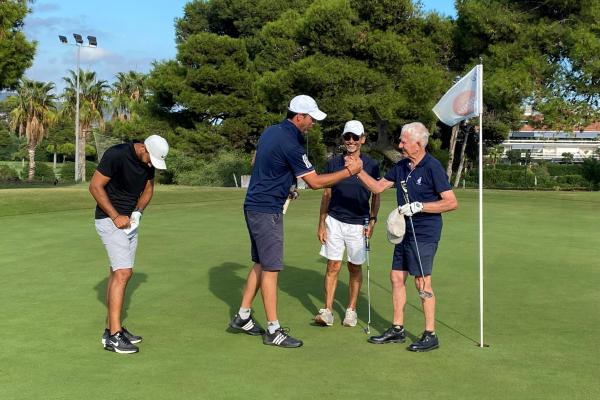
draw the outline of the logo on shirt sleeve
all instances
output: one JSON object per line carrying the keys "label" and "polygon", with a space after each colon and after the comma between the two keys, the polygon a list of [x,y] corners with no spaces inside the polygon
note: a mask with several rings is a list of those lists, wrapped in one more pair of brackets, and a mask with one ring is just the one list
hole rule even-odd
{"label": "logo on shirt sleeve", "polygon": [[416,184],[420,186],[422,183],[422,177],[418,177],[418,180],[417,178]]}
{"label": "logo on shirt sleeve", "polygon": [[309,160],[306,154],[303,154],[302,158],[305,165],[307,169],[313,168],[312,167],[312,165]]}

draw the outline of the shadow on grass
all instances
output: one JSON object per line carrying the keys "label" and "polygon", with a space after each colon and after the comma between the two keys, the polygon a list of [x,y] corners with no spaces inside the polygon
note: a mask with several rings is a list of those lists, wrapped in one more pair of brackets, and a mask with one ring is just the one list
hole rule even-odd
{"label": "shadow on grass", "polygon": [[[479,344],[479,341],[473,338],[468,336],[464,333],[449,325],[440,319],[436,318],[436,324],[442,325],[446,328],[470,341],[475,344]],[[418,312],[423,313],[422,308],[420,302],[415,304],[408,300],[407,299],[406,306],[412,308]],[[385,287],[377,283],[372,282],[372,286],[374,284],[383,290],[389,293],[391,299],[391,286]],[[420,339],[420,332],[418,332],[419,337],[411,333],[407,329],[407,336],[415,341]],[[409,278],[406,283],[407,289],[407,297],[411,296],[411,289],[412,285],[408,281],[412,278]]]}
{"label": "shadow on grass", "polygon": [[[279,290],[297,299],[308,312],[306,316],[307,322],[313,324],[313,319],[324,301],[324,294],[323,289],[324,273],[288,265],[287,264],[278,278]],[[230,317],[235,315],[238,310],[247,274],[252,266],[227,262],[209,269],[209,288],[214,295],[228,305]],[[336,298],[334,302],[334,314],[339,324],[343,318],[348,297],[348,284],[339,281],[336,291]],[[368,318],[368,302],[366,294],[366,277],[365,277],[362,291],[358,299],[357,305],[359,316],[359,326],[365,329]],[[376,327],[382,330],[388,327],[389,322],[385,319],[372,308],[371,313],[371,327]],[[261,307],[260,292],[254,302],[254,308]],[[243,276],[239,275],[240,270],[244,272]],[[325,271],[325,263],[322,270]]]}
{"label": "shadow on grass", "polygon": [[[124,301],[121,319],[124,321],[127,316],[127,311],[131,303],[132,297],[134,293],[139,287],[141,284],[146,283],[148,279],[148,275],[144,273],[138,272],[134,272],[126,288]],[[100,302],[106,307],[106,293],[108,281],[108,276],[94,286],[99,303]]]}

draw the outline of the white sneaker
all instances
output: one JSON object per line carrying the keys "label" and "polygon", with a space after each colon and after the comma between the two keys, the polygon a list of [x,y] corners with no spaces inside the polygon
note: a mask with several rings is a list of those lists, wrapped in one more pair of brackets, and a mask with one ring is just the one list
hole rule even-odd
{"label": "white sneaker", "polygon": [[351,309],[347,309],[345,313],[345,317],[343,321],[343,325],[349,327],[355,327],[357,323],[357,315],[356,311]]}
{"label": "white sneaker", "polygon": [[322,326],[332,326],[334,321],[334,318],[332,312],[328,309],[320,309],[318,314],[315,317],[315,323]]}

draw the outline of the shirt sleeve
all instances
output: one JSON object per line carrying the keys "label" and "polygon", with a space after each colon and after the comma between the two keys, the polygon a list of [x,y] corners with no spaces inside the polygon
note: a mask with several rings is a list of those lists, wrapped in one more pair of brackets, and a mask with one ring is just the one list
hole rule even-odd
{"label": "shirt sleeve", "polygon": [[379,164],[376,162],[375,161],[372,169],[372,173],[371,175],[374,179],[379,180],[381,177],[380,173]]}
{"label": "shirt sleeve", "polygon": [[120,165],[120,158],[116,156],[118,153],[114,147],[110,147],[112,148],[107,149],[99,163],[96,169],[104,176],[112,178],[118,170]]}
{"label": "shirt sleeve", "polygon": [[285,156],[292,169],[293,172],[296,177],[301,177],[315,170],[310,162],[305,152],[303,147],[299,145],[293,145],[286,148],[285,152]]}
{"label": "shirt sleeve", "polygon": [[399,165],[397,162],[397,164],[393,166],[390,170],[388,170],[384,177],[385,180],[396,183],[397,179]]}
{"label": "shirt sleeve", "polygon": [[437,193],[441,193],[452,189],[447,175],[441,164],[437,163],[435,168],[431,168],[432,177],[434,188]]}

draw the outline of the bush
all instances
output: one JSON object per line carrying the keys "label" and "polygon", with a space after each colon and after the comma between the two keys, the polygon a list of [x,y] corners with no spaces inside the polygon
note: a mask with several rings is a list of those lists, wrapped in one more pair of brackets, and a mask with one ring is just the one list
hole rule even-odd
{"label": "bush", "polygon": [[[60,180],[64,182],[75,182],[75,162],[63,162],[60,172]],[[89,181],[94,173],[96,168],[96,164],[90,161],[86,161],[86,180]]]}
{"label": "bush", "polygon": [[7,165],[0,165],[0,181],[19,181],[19,174],[14,170]]}
{"label": "bush", "polygon": [[198,160],[184,155],[175,151],[170,160],[169,168],[173,176],[173,182],[183,185],[213,186],[218,187],[232,187],[236,185],[233,176],[234,173],[239,180],[240,175],[246,175],[251,173],[251,155],[234,152],[221,151],[209,160]]}
{"label": "bush", "polygon": [[[35,171],[33,179],[37,181],[53,182],[56,178],[53,168],[49,166],[43,162],[35,162]],[[21,176],[22,180],[27,180],[29,172],[29,163],[27,163],[21,172]]]}

